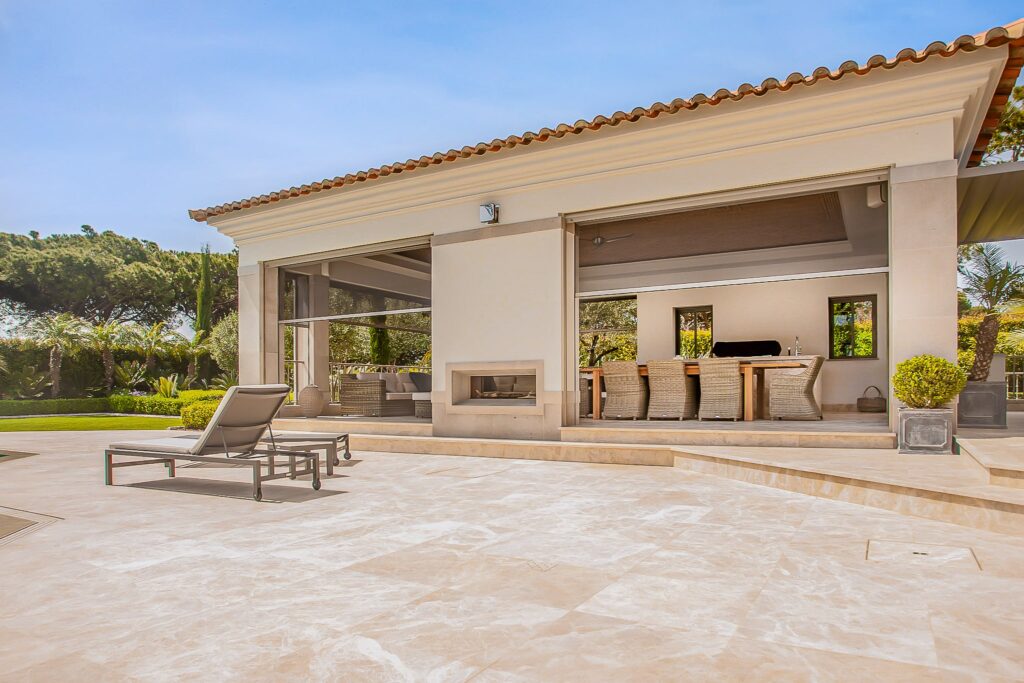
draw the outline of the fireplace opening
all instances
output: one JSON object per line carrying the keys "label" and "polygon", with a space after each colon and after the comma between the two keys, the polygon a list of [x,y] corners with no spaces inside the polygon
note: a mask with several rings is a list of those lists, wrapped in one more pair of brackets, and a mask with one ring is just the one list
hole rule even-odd
{"label": "fireplace opening", "polygon": [[543,364],[539,361],[510,361],[506,362],[486,362],[448,363],[446,367],[450,384],[447,404],[449,412],[471,414],[533,415],[543,413]]}
{"label": "fireplace opening", "polygon": [[503,374],[501,375],[474,375],[470,377],[470,387],[469,398],[462,403],[482,405],[536,405],[536,376],[531,374]]}

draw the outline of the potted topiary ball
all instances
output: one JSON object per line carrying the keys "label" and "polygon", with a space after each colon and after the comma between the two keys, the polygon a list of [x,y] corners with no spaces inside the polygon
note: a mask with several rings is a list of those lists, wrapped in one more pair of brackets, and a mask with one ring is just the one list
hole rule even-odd
{"label": "potted topiary ball", "polygon": [[894,395],[906,405],[899,408],[898,432],[899,452],[904,453],[951,453],[954,418],[954,409],[946,407],[963,389],[967,380],[966,373],[952,362],[932,355],[924,354],[900,362],[892,379]]}

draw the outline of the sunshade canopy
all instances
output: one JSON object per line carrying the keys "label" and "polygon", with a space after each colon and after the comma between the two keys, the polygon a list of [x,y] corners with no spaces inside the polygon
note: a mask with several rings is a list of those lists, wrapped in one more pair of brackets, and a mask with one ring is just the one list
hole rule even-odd
{"label": "sunshade canopy", "polygon": [[958,235],[960,244],[1024,238],[1024,162],[1005,163],[961,170],[958,182]]}

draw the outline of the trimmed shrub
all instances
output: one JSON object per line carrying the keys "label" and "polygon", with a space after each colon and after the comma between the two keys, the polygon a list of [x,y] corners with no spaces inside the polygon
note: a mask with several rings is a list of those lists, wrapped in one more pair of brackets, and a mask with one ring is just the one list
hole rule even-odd
{"label": "trimmed shrub", "polygon": [[181,415],[182,423],[186,428],[200,430],[205,429],[217,408],[220,402],[211,400],[209,401],[200,401],[184,406],[181,410]]}
{"label": "trimmed shrub", "polygon": [[166,398],[150,395],[139,396],[127,395],[113,395],[108,398],[111,412],[179,416],[184,403],[180,398]]}
{"label": "trimmed shrub", "polygon": [[961,392],[967,381],[967,374],[955,364],[942,358],[927,354],[923,354],[900,362],[892,379],[892,383],[895,396],[911,408],[941,408]]}
{"label": "trimmed shrub", "polygon": [[109,399],[105,398],[55,399],[35,400],[0,400],[0,416],[46,415],[52,414],[89,413],[102,413],[110,411]]}
{"label": "trimmed shrub", "polygon": [[227,393],[223,390],[217,389],[208,389],[206,390],[183,390],[178,392],[178,398],[184,401],[188,404],[199,401],[218,401]]}

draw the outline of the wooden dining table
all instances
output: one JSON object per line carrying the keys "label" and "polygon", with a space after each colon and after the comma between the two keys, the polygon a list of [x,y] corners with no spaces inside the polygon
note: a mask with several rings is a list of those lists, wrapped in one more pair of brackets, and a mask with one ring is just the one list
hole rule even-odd
{"label": "wooden dining table", "polygon": [[[752,421],[764,413],[765,393],[765,385],[764,376],[765,370],[776,369],[792,369],[806,367],[810,359],[789,356],[740,359],[740,373],[743,379],[743,421]],[[601,379],[604,371],[599,367],[580,367],[580,373],[590,373],[593,378],[592,395],[593,419],[598,420],[603,419],[601,412]],[[685,370],[687,375],[700,376],[699,364],[695,361],[685,361]],[[645,364],[639,364],[640,376],[648,376],[648,369]]]}

